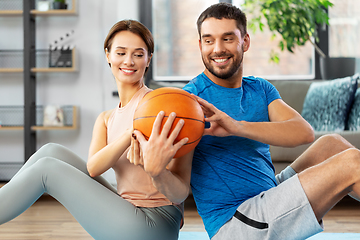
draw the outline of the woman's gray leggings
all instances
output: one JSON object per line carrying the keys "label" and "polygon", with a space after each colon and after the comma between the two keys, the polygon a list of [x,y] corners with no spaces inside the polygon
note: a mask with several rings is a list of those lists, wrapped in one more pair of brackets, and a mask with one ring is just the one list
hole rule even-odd
{"label": "woman's gray leggings", "polygon": [[91,178],[87,171],[86,162],[66,148],[57,144],[50,143],[45,145],[32,156],[9,182],[0,189],[0,224],[5,223],[18,216],[33,204],[43,193],[47,193],[59,201],[62,205],[66,207],[87,232],[96,240],[109,240],[113,239],[138,240],[142,239],[167,240],[177,239],[182,215],[179,209],[174,206],[168,206],[153,208],[142,208],[136,207],[119,196],[114,188],[102,177]]}

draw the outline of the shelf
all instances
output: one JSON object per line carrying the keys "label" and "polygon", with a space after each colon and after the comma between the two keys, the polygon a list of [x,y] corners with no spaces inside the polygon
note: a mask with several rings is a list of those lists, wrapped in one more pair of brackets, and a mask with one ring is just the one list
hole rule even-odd
{"label": "shelf", "polygon": [[[50,63],[49,64],[51,56],[50,57],[49,49],[44,49],[36,50],[36,67],[31,69],[31,72],[40,73],[63,72],[77,72],[76,59],[76,48],[73,48],[71,52],[64,54],[67,60],[66,61],[71,59],[71,67],[49,67]],[[23,50],[0,50],[0,73],[10,73],[23,72],[23,67],[22,69],[23,61]],[[6,61],[3,60],[6,59]]]}
{"label": "shelf", "polygon": [[[75,9],[65,10],[67,9],[61,9],[57,10],[58,9],[54,10],[43,11],[35,10],[31,10],[30,13],[34,15],[41,16],[51,16],[49,15],[55,16],[74,15],[78,14],[77,13]],[[0,16],[20,16],[24,13],[23,12],[22,10],[0,10]]]}
{"label": "shelf", "polygon": [[74,72],[77,70],[73,67],[71,68],[32,68],[31,71],[34,72]]}
{"label": "shelf", "polygon": [[[46,11],[41,11],[34,9],[30,11],[31,14],[39,16],[57,16],[72,15],[76,15],[77,13],[76,4],[76,0],[72,0],[71,3],[71,9],[53,9]],[[0,10],[0,16],[16,16],[23,15],[23,10]]]}
{"label": "shelf", "polygon": [[55,15],[61,15],[59,16],[68,15],[76,15],[77,13],[75,9],[65,10],[67,9],[61,9],[57,10],[50,10],[46,11],[32,10],[30,12],[31,14],[40,16]]}
{"label": "shelf", "polygon": [[[39,125],[30,127],[33,131],[44,130],[75,130],[78,128],[77,123],[77,107],[75,106],[63,106],[60,108],[63,108],[64,112],[64,117],[68,118],[69,120],[64,119],[64,126],[40,126],[41,123],[42,125],[43,107],[41,106],[37,106],[37,112],[39,116],[37,121],[39,122]],[[5,106],[1,107],[0,105],[0,114],[1,112],[1,108],[6,109],[2,111],[8,110],[6,111],[11,112],[7,114],[10,119],[6,121],[16,122],[16,126],[10,126],[10,124],[8,124],[4,126],[0,126],[0,131],[9,130],[23,130],[24,128],[21,123],[17,123],[19,122],[19,117],[23,117],[23,107],[15,106]],[[11,114],[13,115],[11,120]],[[71,116],[68,115],[70,114]]]}
{"label": "shelf", "polygon": [[72,124],[71,126],[67,126],[67,125],[59,127],[47,126],[32,126],[31,129],[35,131],[38,130],[73,130],[77,129],[77,108],[76,106],[72,106]]}
{"label": "shelf", "polygon": [[[31,72],[73,72],[77,71],[76,64],[76,50],[77,49],[73,48],[71,53],[71,57],[72,65],[71,67],[39,67],[33,68],[32,67]],[[48,50],[41,50],[44,51],[48,52]]]}
{"label": "shelf", "polygon": [[0,68],[0,73],[10,73],[23,72],[23,69],[21,68]]}
{"label": "shelf", "polygon": [[0,131],[7,130],[23,130],[24,128],[20,126],[18,127],[4,126],[5,127],[0,127]]}
{"label": "shelf", "polygon": [[21,10],[0,10],[0,16],[19,16],[23,14],[23,11]]}

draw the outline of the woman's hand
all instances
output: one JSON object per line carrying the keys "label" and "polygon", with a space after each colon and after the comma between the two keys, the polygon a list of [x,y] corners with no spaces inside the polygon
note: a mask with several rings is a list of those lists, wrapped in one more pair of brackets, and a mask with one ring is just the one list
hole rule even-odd
{"label": "woman's hand", "polygon": [[136,140],[136,136],[133,132],[132,134],[131,143],[128,153],[127,152],[127,157],[132,164],[141,166],[142,168],[143,166],[143,162],[142,155],[140,149],[140,145],[138,141]]}
{"label": "woman's hand", "polygon": [[162,110],[157,116],[154,122],[151,135],[147,141],[142,133],[136,130],[134,132],[135,137],[132,141],[128,156],[129,157],[129,161],[136,165],[142,165],[144,169],[150,176],[154,178],[163,173],[175,154],[188,140],[188,138],[184,138],[174,144],[174,142],[184,124],[184,120],[180,119],[171,133],[169,133],[176,117],[176,113],[171,113],[168,118],[162,129],[160,128],[164,117],[164,113]]}
{"label": "woman's hand", "polygon": [[214,105],[209,103],[205,100],[197,96],[192,94],[197,100],[201,106],[202,109],[204,113],[206,122],[210,122],[210,128],[205,128],[203,136],[204,135],[210,135],[214,136],[223,137],[234,135],[233,131],[238,128],[241,123],[235,120],[229,116],[225,113],[216,108]]}

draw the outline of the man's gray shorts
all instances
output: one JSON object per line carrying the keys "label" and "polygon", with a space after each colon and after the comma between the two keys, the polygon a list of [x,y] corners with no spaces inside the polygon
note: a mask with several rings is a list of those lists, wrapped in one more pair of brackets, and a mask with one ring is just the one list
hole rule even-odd
{"label": "man's gray shorts", "polygon": [[322,231],[324,227],[317,220],[297,175],[295,175],[285,181],[280,183],[278,186],[268,190],[246,201],[240,205],[234,217],[221,227],[217,234],[211,240],[233,240],[237,239],[246,240],[303,240]]}

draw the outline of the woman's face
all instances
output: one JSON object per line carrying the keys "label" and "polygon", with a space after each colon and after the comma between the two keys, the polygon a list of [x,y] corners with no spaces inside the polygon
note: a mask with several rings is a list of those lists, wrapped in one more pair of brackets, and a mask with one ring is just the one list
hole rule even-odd
{"label": "woman's face", "polygon": [[124,83],[135,83],[143,79],[146,67],[148,67],[150,63],[151,58],[148,54],[148,50],[146,45],[142,38],[135,34],[129,31],[121,31],[114,36],[110,51],[111,52],[106,52],[107,61],[110,63],[112,72],[117,81]]}

